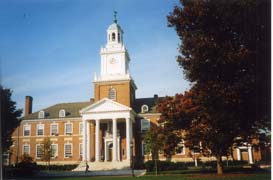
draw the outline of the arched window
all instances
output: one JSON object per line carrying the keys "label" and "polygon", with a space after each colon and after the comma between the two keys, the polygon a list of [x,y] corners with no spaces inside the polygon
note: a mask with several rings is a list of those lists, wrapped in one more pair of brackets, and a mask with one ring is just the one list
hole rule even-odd
{"label": "arched window", "polygon": [[45,112],[44,111],[40,111],[38,114],[38,118],[44,118],[45,116]]}
{"label": "arched window", "polygon": [[59,112],[59,117],[65,117],[66,115],[66,113],[64,109],[61,109]]}
{"label": "arched window", "polygon": [[108,98],[112,100],[116,100],[116,89],[114,88],[110,88],[109,91]]}
{"label": "arched window", "polygon": [[141,112],[144,113],[149,111],[149,110],[148,106],[144,104],[144,105],[141,106]]}
{"label": "arched window", "polygon": [[116,36],[115,38],[115,33],[112,33],[112,41],[116,41],[115,40]]}

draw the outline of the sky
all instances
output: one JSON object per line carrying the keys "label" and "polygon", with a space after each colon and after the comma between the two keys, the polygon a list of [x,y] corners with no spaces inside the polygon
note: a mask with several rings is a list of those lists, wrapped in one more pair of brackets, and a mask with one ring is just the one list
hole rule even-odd
{"label": "sky", "polygon": [[5,87],[13,90],[12,100],[17,102],[17,108],[24,108],[25,95],[33,96],[33,108],[34,112],[58,103],[87,101],[93,97],[93,79],[95,73],[100,74],[100,48],[106,45],[106,30],[113,21],[113,12],[117,11],[117,19],[124,32],[124,42],[130,56],[130,73],[138,88],[136,92],[136,98],[153,97],[154,93],[160,96],[171,96],[189,89],[189,83],[184,79],[183,71],[176,62],[180,41],[174,29],[167,26],[167,16],[178,3],[178,0],[54,0],[0,0],[0,83]]}

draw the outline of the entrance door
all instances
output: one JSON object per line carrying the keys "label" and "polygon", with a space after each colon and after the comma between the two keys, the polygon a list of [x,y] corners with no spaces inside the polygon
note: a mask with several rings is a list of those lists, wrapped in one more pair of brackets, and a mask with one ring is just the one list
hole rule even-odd
{"label": "entrance door", "polygon": [[112,161],[112,155],[113,145],[114,144],[110,143],[108,149],[108,161]]}

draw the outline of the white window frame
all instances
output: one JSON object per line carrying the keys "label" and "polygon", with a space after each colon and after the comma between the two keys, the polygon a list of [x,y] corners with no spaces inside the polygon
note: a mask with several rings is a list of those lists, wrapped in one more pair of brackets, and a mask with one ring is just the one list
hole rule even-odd
{"label": "white window frame", "polygon": [[[42,144],[36,144],[36,159],[41,159],[42,157],[43,156],[39,157],[38,156],[38,146],[41,146],[41,148],[44,148],[42,146],[44,145]],[[41,149],[41,150],[42,150],[43,149]],[[42,153],[41,152],[41,154],[42,154]]]}
{"label": "white window frame", "polygon": [[[53,135],[57,136],[59,132],[59,124],[54,122],[55,123],[51,123],[50,126],[50,135]],[[53,130],[52,126],[55,125],[56,125],[57,128],[55,129],[57,129],[55,134],[54,132],[53,134],[52,130]]]}
{"label": "white window frame", "polygon": [[59,112],[59,117],[66,117],[66,111],[63,109],[62,108]]}
{"label": "white window frame", "polygon": [[[22,154],[30,155],[30,144],[23,144],[22,149]],[[25,147],[28,147],[28,152],[25,152]]]}
{"label": "white window frame", "polygon": [[117,92],[115,88],[111,87],[112,88],[109,88],[108,94],[108,98],[112,100],[116,100],[117,98]]}
{"label": "white window frame", "polygon": [[[65,123],[65,130],[64,128],[65,132],[64,134],[67,135],[72,135],[73,133],[73,123],[69,122]],[[71,123],[71,132],[67,132],[67,125],[70,125]]]}
{"label": "white window frame", "polygon": [[[44,133],[45,128],[44,128],[45,125],[40,123],[38,124],[36,124],[36,135],[39,136],[44,136],[45,132]],[[43,133],[44,134],[40,135],[38,134],[39,126],[42,126],[43,128],[42,127]]]}
{"label": "white window frame", "polygon": [[[25,124],[23,127],[23,136],[31,136],[31,125],[29,124]],[[28,127],[29,127],[29,135],[26,135],[25,132],[25,128]]]}
{"label": "white window frame", "polygon": [[84,126],[83,122],[80,122],[79,125],[79,135],[83,135],[83,130],[84,132],[83,124]]}
{"label": "white window frame", "polygon": [[51,147],[53,151],[54,150],[53,147],[54,145],[56,147],[56,151],[52,154],[54,155],[50,157],[52,158],[50,159],[54,159],[58,157],[58,144],[54,143],[50,146],[53,146]]}
{"label": "white window frame", "polygon": [[[144,132],[149,130],[151,126],[151,124],[150,119],[142,118],[144,119],[141,119],[140,123],[141,121],[141,132]],[[149,127],[144,129],[143,127],[143,123],[144,121],[149,122]]]}
{"label": "white window frame", "polygon": [[149,109],[148,105],[145,104],[141,106],[141,113],[145,113],[149,111]]}
{"label": "white window frame", "polygon": [[45,118],[45,111],[41,110],[43,111],[39,111],[38,116],[39,119],[41,119]]}
{"label": "white window frame", "polygon": [[[64,158],[69,158],[73,157],[73,147],[72,143],[65,143],[64,146]],[[71,147],[71,156],[66,156],[66,145],[70,145]]]}

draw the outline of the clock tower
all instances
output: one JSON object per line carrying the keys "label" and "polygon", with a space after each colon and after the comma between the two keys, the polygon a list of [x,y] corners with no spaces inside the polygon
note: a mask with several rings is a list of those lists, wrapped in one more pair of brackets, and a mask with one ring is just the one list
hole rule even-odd
{"label": "clock tower", "polygon": [[123,31],[120,25],[117,23],[116,12],[114,12],[114,19],[112,24],[108,27],[107,32],[107,42],[105,46],[101,48],[100,52],[101,62],[101,67],[100,76],[95,76],[94,81],[94,86],[95,90],[94,94],[95,98],[95,101],[97,101],[104,98],[108,98],[130,107],[135,99],[135,91],[137,88],[129,72],[129,66],[130,58],[127,50],[123,42]]}

